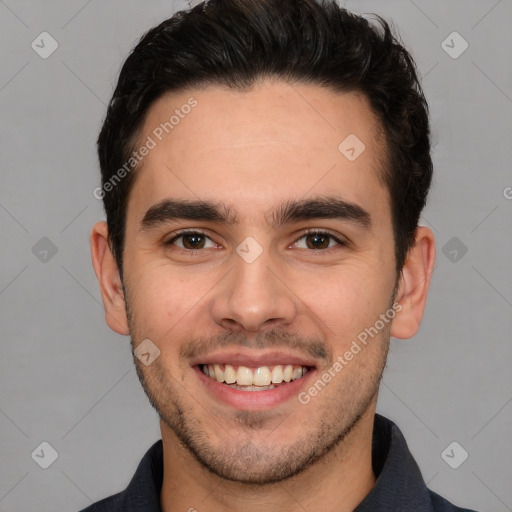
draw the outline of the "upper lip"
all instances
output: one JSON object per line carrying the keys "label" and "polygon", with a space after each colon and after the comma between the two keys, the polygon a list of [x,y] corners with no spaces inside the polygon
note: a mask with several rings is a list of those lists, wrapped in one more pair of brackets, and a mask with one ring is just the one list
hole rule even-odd
{"label": "upper lip", "polygon": [[237,349],[231,351],[221,350],[213,352],[191,359],[190,363],[192,366],[202,364],[229,364],[233,366],[240,366],[255,367],[281,365],[291,365],[311,367],[317,366],[312,359],[307,358],[282,351],[270,351],[260,352]]}

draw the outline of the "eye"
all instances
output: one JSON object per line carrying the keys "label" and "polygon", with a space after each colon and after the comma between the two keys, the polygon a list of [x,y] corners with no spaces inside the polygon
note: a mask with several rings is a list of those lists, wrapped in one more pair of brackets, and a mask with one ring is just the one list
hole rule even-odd
{"label": "eye", "polygon": [[182,232],[166,242],[166,245],[174,245],[181,249],[190,250],[198,250],[208,248],[215,248],[216,245],[208,236],[201,232],[195,231],[185,231],[187,232]]}
{"label": "eye", "polygon": [[294,245],[299,248],[318,250],[324,250],[338,245],[342,246],[346,245],[346,244],[331,234],[327,232],[319,231],[309,231],[296,241]]}

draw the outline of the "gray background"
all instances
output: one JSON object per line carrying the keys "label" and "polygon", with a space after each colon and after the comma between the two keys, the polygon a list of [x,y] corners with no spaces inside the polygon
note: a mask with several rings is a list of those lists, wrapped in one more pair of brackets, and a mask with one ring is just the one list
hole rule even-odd
{"label": "gray background", "polygon": [[[110,332],[105,323],[98,286],[91,266],[88,238],[92,224],[103,217],[102,204],[91,194],[100,181],[94,145],[121,63],[142,33],[187,4],[172,1],[98,0],[48,1],[0,0],[0,43],[1,164],[0,219],[2,237],[0,287],[1,340],[0,373],[0,512],[76,510],[126,487],[143,453],[160,436],[157,417],[140,387],[131,358],[128,338]],[[457,504],[485,511],[512,511],[512,380],[510,366],[512,351],[512,274],[511,270],[512,156],[512,0],[461,1],[375,1],[345,2],[355,12],[380,14],[393,21],[417,62],[431,110],[434,145],[435,182],[423,220],[437,235],[438,259],[425,318],[419,334],[411,341],[393,340],[378,409],[399,424],[429,486]],[[48,31],[60,46],[48,59],[42,59],[30,46],[42,31]],[[58,452],[58,459],[45,471],[30,456],[44,440]],[[458,469],[452,469],[440,454],[455,440],[470,454]],[[470,44],[467,50],[454,60],[440,44],[455,30]],[[448,40],[452,53],[461,49],[461,39]],[[456,462],[462,452],[458,447],[450,455]],[[52,252],[43,237],[50,239],[58,252]]]}

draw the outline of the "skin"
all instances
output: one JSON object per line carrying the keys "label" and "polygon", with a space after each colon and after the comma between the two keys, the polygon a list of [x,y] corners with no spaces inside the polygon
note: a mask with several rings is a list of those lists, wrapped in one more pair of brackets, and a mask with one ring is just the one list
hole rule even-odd
{"label": "skin", "polygon": [[[376,483],[371,464],[371,440],[379,383],[388,351],[389,337],[408,338],[415,334],[422,318],[435,257],[434,234],[421,226],[400,277],[396,275],[389,193],[380,179],[384,150],[377,120],[365,98],[357,94],[335,92],[319,87],[264,80],[250,91],[240,92],[213,86],[164,96],[150,107],[140,138],[141,142],[193,95],[199,104],[144,158],[128,203],[124,256],[124,287],[108,244],[108,232],[105,222],[96,223],[91,234],[92,261],[101,289],[108,325],[119,334],[131,335],[133,348],[148,337],[161,353],[148,367],[134,357],[138,375],[151,402],[159,413],[164,452],[164,481],[161,494],[162,511],[169,512],[193,508],[202,511],[354,510]],[[242,347],[258,354],[272,349],[313,359],[307,348],[314,344],[324,350],[315,360],[308,387],[350,348],[352,341],[390,308],[397,283],[396,301],[402,310],[305,406],[295,396],[271,408],[234,408],[210,394],[185,355],[195,346],[199,354],[223,347],[226,351]],[[335,197],[358,205],[369,213],[372,225],[367,229],[350,220],[334,218],[296,220],[270,227],[265,214],[290,200]],[[172,220],[147,230],[140,229],[146,210],[167,198],[214,201],[230,207],[238,222],[225,224],[216,221]],[[165,244],[186,227],[206,233],[205,248],[194,251],[179,246],[185,239]],[[349,161],[337,147],[350,134],[355,134],[367,147],[355,161]],[[343,246],[328,238],[328,248],[314,249],[303,231],[314,227],[346,242]],[[263,253],[249,265],[235,250],[250,235],[260,244]]]}

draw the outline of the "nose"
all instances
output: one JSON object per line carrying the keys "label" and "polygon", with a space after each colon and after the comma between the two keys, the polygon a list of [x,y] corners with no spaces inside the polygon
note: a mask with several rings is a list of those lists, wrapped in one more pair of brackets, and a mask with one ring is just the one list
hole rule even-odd
{"label": "nose", "polygon": [[248,263],[236,254],[233,255],[234,261],[234,267],[219,284],[217,294],[214,298],[212,308],[213,319],[219,325],[226,329],[253,332],[262,331],[291,324],[297,313],[297,299],[285,280],[284,275],[272,262],[270,258],[266,256],[265,251],[254,262]]}

